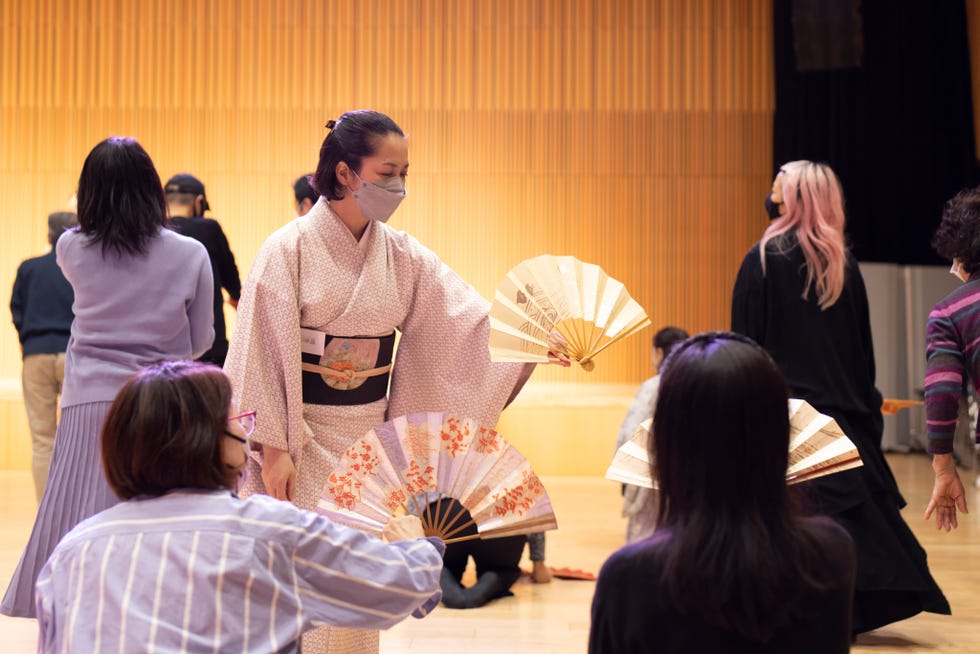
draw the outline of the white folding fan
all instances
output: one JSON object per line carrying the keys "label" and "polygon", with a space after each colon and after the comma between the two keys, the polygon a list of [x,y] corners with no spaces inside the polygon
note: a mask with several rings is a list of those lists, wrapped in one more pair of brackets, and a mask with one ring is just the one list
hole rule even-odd
{"label": "white folding fan", "polygon": [[[400,417],[376,426],[346,451],[338,465],[328,476],[316,510],[343,524],[379,534],[393,515],[407,511],[420,516],[426,535],[437,535],[447,543],[476,537],[489,538],[537,532],[558,528],[548,494],[525,458],[495,431],[481,426],[473,420],[430,411]],[[472,520],[464,523],[449,518],[449,498],[457,500],[468,510]],[[456,534],[475,523],[478,535],[461,537]],[[439,497],[435,510],[427,507]]]}
{"label": "white folding fan", "polygon": [[560,352],[577,361],[588,372],[594,368],[593,358],[606,347],[648,326],[650,322],[644,310],[629,294],[622,283],[608,276],[599,266],[582,262],[571,256],[542,255],[522,262],[509,271],[496,290],[490,313],[491,326],[489,345],[491,361],[512,362],[547,362],[549,350]]}
{"label": "white folding fan", "polygon": [[[799,399],[789,399],[790,423],[789,461],[786,474],[787,484],[794,484],[864,465],[853,443],[842,431],[834,419],[817,411],[808,403]],[[649,451],[649,441],[651,437],[652,419],[648,419],[639,426],[631,438],[618,449],[605,477],[614,481],[649,488],[655,488]]]}

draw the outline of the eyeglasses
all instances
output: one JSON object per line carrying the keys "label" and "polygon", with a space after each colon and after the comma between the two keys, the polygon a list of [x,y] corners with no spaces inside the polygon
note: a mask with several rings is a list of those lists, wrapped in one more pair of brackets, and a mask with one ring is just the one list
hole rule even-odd
{"label": "eyeglasses", "polygon": [[[228,418],[228,421],[238,421],[246,437],[250,436],[254,431],[256,419],[256,411],[252,410],[240,414],[233,417]],[[226,431],[225,434],[242,443],[246,443],[246,440],[230,432]]]}

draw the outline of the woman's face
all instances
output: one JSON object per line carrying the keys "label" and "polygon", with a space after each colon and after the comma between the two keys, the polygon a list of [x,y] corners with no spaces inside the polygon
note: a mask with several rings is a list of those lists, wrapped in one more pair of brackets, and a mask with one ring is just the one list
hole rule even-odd
{"label": "woman's face", "polygon": [[775,177],[772,184],[771,193],[771,199],[774,204],[779,205],[783,204],[782,187],[782,180],[784,173],[781,169]]}
{"label": "woman's face", "polygon": [[[379,139],[375,153],[369,157],[363,158],[361,168],[357,173],[361,180],[376,183],[383,182],[394,177],[402,177],[403,184],[407,177],[409,165],[407,138],[393,132]],[[347,184],[352,190],[357,188],[360,182],[352,175],[353,179]]]}

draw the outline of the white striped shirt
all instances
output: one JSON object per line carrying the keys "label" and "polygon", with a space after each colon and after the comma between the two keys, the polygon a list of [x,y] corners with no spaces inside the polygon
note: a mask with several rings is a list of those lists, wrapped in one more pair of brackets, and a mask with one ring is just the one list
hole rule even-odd
{"label": "white striped shirt", "polygon": [[130,652],[296,652],[301,633],[321,624],[369,629],[386,629],[411,614],[421,618],[439,603],[443,545],[437,538],[386,543],[370,535],[333,523],[325,517],[258,494],[243,501],[228,491],[177,491],[161,497],[127,500],[77,525],[59,544],[38,577],[36,596],[40,629],[39,652],[83,652],[120,654]]}

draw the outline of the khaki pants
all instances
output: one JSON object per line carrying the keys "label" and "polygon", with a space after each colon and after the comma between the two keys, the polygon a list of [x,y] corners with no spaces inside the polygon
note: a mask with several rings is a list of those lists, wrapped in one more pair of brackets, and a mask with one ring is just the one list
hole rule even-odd
{"label": "khaki pants", "polygon": [[32,435],[32,468],[37,498],[39,502],[44,492],[56,432],[58,399],[64,378],[65,352],[55,354],[35,354],[26,356],[23,360],[22,383],[24,402]]}

